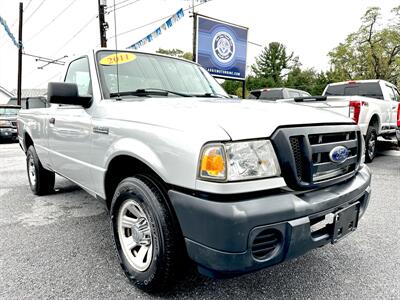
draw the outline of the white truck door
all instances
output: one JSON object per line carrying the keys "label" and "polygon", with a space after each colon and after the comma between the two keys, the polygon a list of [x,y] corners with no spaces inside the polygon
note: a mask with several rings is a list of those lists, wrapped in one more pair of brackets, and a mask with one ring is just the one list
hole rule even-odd
{"label": "white truck door", "polygon": [[392,86],[391,103],[391,120],[390,118],[391,129],[393,129],[397,128],[397,123],[398,113],[400,102],[400,94],[397,88],[393,87]]}
{"label": "white truck door", "polygon": [[383,81],[381,81],[380,84],[382,91],[383,99],[380,103],[381,113],[382,130],[385,131],[389,130],[391,126],[392,110],[392,104],[393,100],[392,98],[394,97],[392,88],[389,86]]}
{"label": "white truck door", "polygon": [[[49,115],[49,146],[51,150],[51,160],[55,171],[89,189],[92,185],[90,173],[90,166],[91,156],[90,152],[91,138],[91,115],[89,114],[90,108],[86,109],[78,105],[58,105],[53,111],[53,115]],[[87,57],[82,57],[71,62],[65,78],[65,82],[76,83],[78,86],[79,95],[83,96],[92,95],[88,60]]]}

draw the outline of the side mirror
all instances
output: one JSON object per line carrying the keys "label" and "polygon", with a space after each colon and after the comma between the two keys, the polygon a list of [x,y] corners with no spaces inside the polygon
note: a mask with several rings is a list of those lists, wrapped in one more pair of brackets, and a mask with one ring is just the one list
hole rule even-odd
{"label": "side mirror", "polygon": [[83,96],[79,96],[77,84],[73,83],[57,82],[49,82],[48,85],[47,95],[49,103],[61,104],[70,105],[78,105],[82,106],[86,108],[90,107],[92,101],[92,97]]}

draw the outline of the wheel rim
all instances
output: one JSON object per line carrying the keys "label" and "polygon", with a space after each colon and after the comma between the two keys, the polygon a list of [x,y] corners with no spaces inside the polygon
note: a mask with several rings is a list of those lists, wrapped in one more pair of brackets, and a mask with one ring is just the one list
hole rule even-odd
{"label": "wheel rim", "polygon": [[34,186],[36,185],[36,170],[33,158],[34,157],[30,156],[28,162],[28,174],[30,181],[31,185]]}
{"label": "wheel rim", "polygon": [[375,133],[371,133],[371,136],[368,142],[368,154],[371,159],[374,155],[376,147],[376,137]]}
{"label": "wheel rim", "polygon": [[152,241],[152,237],[149,224],[148,219],[142,208],[140,206],[134,199],[128,199],[121,205],[118,216],[118,234],[122,250],[130,265],[138,271],[142,272],[148,269],[152,260],[153,245]]}

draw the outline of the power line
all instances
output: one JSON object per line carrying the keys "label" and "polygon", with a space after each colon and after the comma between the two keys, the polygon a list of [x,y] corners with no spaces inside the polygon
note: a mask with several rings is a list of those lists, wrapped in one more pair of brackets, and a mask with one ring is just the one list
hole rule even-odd
{"label": "power line", "polygon": [[129,1],[133,1],[131,0],[124,0],[122,1],[121,1],[115,4],[115,6],[118,6],[123,4]]}
{"label": "power line", "polygon": [[[133,2],[129,3],[126,4],[115,8],[113,8],[109,11],[106,13],[109,14],[120,9],[131,5],[136,3],[141,0],[134,0]],[[124,2],[130,1],[132,0],[125,0],[123,1],[122,1],[116,4],[116,5],[126,3]]]}
{"label": "power line", "polygon": [[[14,27],[18,21],[19,19],[18,17],[14,19],[10,27],[10,29]],[[32,2],[32,0],[29,0],[29,1],[24,10],[25,13]]]}
{"label": "power line", "polygon": [[118,6],[129,1],[132,1],[130,0],[125,0],[121,1],[115,4],[117,6]]}
{"label": "power line", "polygon": [[260,47],[264,47],[262,45],[251,41],[247,41],[247,43]]}
{"label": "power line", "polygon": [[35,58],[36,61],[39,61],[47,63],[47,64],[41,67],[38,67],[38,69],[44,69],[42,68],[50,64],[65,65],[65,62],[61,60],[68,57],[69,56],[65,55],[63,57],[56,59],[44,57],[36,55],[26,53],[22,53],[23,55]]}
{"label": "power line", "polygon": [[50,64],[54,64],[63,66],[65,63],[62,59],[69,57],[66,55],[58,59],[53,59],[40,56],[26,53],[23,53],[24,56],[27,56],[35,58],[36,62],[41,61],[46,63],[47,64],[39,67],[36,67],[26,74],[23,74],[22,77],[23,79],[27,77],[29,77],[39,69],[39,70],[43,70],[43,68]]}
{"label": "power line", "polygon": [[54,22],[63,14],[78,0],[73,0],[73,1],[68,4],[70,5],[68,5],[64,8],[48,23],[44,26],[38,31],[29,38],[28,39],[25,43],[30,41],[33,39],[45,30],[50,25]]}
{"label": "power line", "polygon": [[39,10],[46,0],[42,0],[42,1],[36,8],[25,20],[23,24],[25,25],[35,13]]}
{"label": "power line", "polygon": [[43,81],[39,84],[34,87],[34,88],[38,88],[47,82],[47,83],[49,82],[58,76],[61,75],[62,71],[61,71],[57,72],[57,73],[53,75],[49,78],[44,81]]}
{"label": "power line", "polygon": [[52,56],[55,56],[57,54],[67,45],[88,26],[92,22],[99,16],[96,14],[84,25],[68,40],[56,51],[54,53]]}
{"label": "power line", "polygon": [[[173,15],[169,15],[156,20],[155,20],[151,22],[134,28],[123,32],[116,35],[110,37],[109,39],[114,39],[112,38],[118,37],[137,30],[148,26],[153,24],[164,20],[171,17]],[[208,0],[208,1],[200,3],[194,6],[194,8],[210,2],[214,0]],[[191,7],[188,8],[183,10],[186,11],[190,10],[193,8]]]}
{"label": "power line", "polygon": [[29,7],[32,2],[32,0],[29,0],[29,1],[24,10],[25,13],[26,11]]}

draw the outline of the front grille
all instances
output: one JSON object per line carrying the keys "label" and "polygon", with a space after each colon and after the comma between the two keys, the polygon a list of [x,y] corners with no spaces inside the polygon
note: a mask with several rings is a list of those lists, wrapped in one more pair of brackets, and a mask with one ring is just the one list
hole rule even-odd
{"label": "front grille", "polygon": [[[335,126],[318,126],[308,127],[286,128],[279,129],[272,138],[272,141],[276,150],[281,167],[282,174],[290,188],[297,190],[302,190],[326,186],[349,178],[357,169],[360,161],[361,153],[361,134],[357,125],[339,125]],[[341,162],[334,162],[330,156],[331,151],[338,146],[342,146],[346,148],[348,152],[348,158]]]}
{"label": "front grille", "polygon": [[[344,132],[317,134],[313,134],[308,136],[309,141],[312,151],[313,179],[314,182],[325,180],[345,174],[354,171],[358,162],[358,144],[357,133],[354,131],[344,131]],[[343,146],[347,148],[349,152],[349,156],[343,163],[336,163],[331,161],[329,154],[336,146]]]}
{"label": "front grille", "polygon": [[13,127],[17,127],[17,122],[15,121],[13,121],[11,122]]}
{"label": "front grille", "polygon": [[301,143],[301,137],[297,136],[298,137],[290,137],[290,142],[293,154],[295,159],[296,171],[296,175],[299,180],[302,181],[304,176],[304,165],[302,156]]}
{"label": "front grille", "polygon": [[255,258],[261,260],[268,258],[280,245],[282,241],[282,236],[280,232],[274,229],[267,229],[260,232],[254,239],[252,245],[252,253]]}

